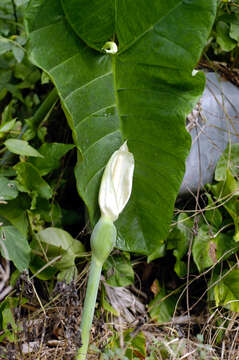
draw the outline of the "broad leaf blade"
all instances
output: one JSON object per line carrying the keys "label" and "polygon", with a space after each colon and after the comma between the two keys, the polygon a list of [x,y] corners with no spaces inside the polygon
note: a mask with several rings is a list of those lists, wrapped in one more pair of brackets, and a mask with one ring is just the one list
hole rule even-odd
{"label": "broad leaf blade", "polygon": [[208,229],[208,226],[204,224],[199,229],[197,236],[195,237],[192,249],[193,258],[195,262],[199,272],[201,272],[207,268],[211,266],[217,261],[215,253],[214,255],[216,248],[216,246],[212,239],[210,237]]}
{"label": "broad leaf blade", "polygon": [[239,152],[239,143],[234,143],[236,144],[230,144],[224,152],[217,163],[217,165],[215,171],[215,180],[218,181],[225,181],[227,177],[227,170],[230,170],[231,174],[235,177],[238,178],[239,174],[238,164]]}
{"label": "broad leaf blade", "polygon": [[29,200],[24,197],[25,196],[19,195],[18,195],[16,199],[10,201],[6,204],[0,204],[0,215],[5,219],[0,221],[5,225],[9,225],[8,224],[9,221],[23,236],[23,237],[27,238],[28,230],[28,224],[27,209],[29,209],[30,205]]}
{"label": "broad leaf blade", "polygon": [[17,139],[9,139],[5,141],[4,144],[8,149],[12,153],[24,156],[38,157],[43,158],[43,157],[38,151],[28,144],[28,142],[23,140]]}
{"label": "broad leaf blade", "polygon": [[68,20],[75,32],[87,43],[93,47],[97,49],[101,49],[105,42],[111,39],[115,26],[115,13],[114,4],[113,0],[102,1],[100,0],[90,0],[92,1],[84,0],[62,0],[61,2],[65,12]]}
{"label": "broad leaf blade", "polygon": [[37,239],[32,246],[39,251],[41,251],[41,248],[44,248],[45,253],[48,258],[51,259],[58,256],[58,255],[62,255],[62,259],[58,263],[54,264],[60,270],[68,268],[74,265],[75,258],[80,256],[84,251],[84,247],[81,242],[75,239],[67,232],[59,228],[49,227],[37,233],[36,236]]}
{"label": "broad leaf blade", "polygon": [[18,190],[17,190],[15,181],[9,180],[8,178],[1,176],[0,177],[0,201],[2,201],[11,200],[16,198],[18,194]]}
{"label": "broad leaf blade", "polygon": [[31,160],[31,162],[39,171],[41,176],[45,176],[46,175],[50,172],[60,167],[60,160],[67,152],[75,147],[75,146],[71,144],[57,143],[44,143],[39,149],[40,154],[44,157],[40,158],[36,158]]}
{"label": "broad leaf blade", "polygon": [[50,199],[52,196],[52,190],[51,188],[45,180],[41,177],[39,172],[31,163],[25,162],[19,162],[15,167],[17,174],[17,184],[20,191],[28,193],[33,195],[34,194],[38,195],[43,198],[46,199]]}
{"label": "broad leaf blade", "polygon": [[[62,5],[68,21],[77,35],[88,44],[94,48],[101,50],[106,41],[117,41],[119,46],[119,50],[131,47],[137,43],[141,38],[149,36],[150,38],[152,32],[158,32],[157,41],[158,43],[154,50],[164,53],[161,44],[174,40],[174,47],[172,47],[172,55],[180,61],[178,52],[187,52],[188,58],[192,58],[194,54],[187,50],[191,45],[192,33],[196,44],[197,41],[199,45],[198,49],[200,51],[200,43],[204,42],[208,34],[208,26],[202,26],[200,33],[198,30],[198,23],[203,21],[204,15],[206,22],[211,14],[211,21],[214,16],[216,1],[212,7],[213,2],[206,0],[195,1],[169,0],[165,1],[151,0],[150,4],[144,0],[133,1],[111,0],[105,0],[104,2],[97,0],[61,0]],[[154,42],[150,41],[148,45],[153,50],[152,46]],[[197,57],[193,59],[193,66],[197,60]],[[186,25],[190,22],[190,28]]]}
{"label": "broad leaf blade", "polygon": [[[116,35],[119,40],[120,51],[113,56],[92,50],[76,34],[69,25],[59,2],[55,0],[49,2],[32,0],[27,15],[30,34],[30,52],[31,60],[45,71],[53,80],[61,97],[64,109],[73,132],[74,140],[80,152],[76,172],[78,190],[88,208],[91,222],[95,223],[99,215],[97,200],[100,179],[104,168],[111,154],[127,138],[129,149],[133,152],[136,163],[132,196],[130,202],[117,223],[119,248],[150,255],[160,247],[167,234],[174,204],[184,172],[184,163],[190,147],[190,138],[185,129],[185,118],[203,90],[204,77],[201,73],[192,78],[191,73],[205,43],[211,27],[216,4],[215,0],[170,1],[168,7],[160,0],[151,9],[147,9],[147,19],[143,19],[146,2],[140,2],[139,11],[142,16],[142,27],[133,21],[133,5],[124,21],[125,7],[121,4],[122,11],[117,13]],[[162,11],[157,21],[154,7],[158,7],[158,12]],[[155,25],[150,27],[151,22],[148,18],[150,13]],[[131,28],[126,24],[130,17]],[[178,3],[177,8],[168,9]],[[200,9],[202,16],[197,16]]]}
{"label": "broad leaf blade", "polygon": [[237,270],[233,270],[226,276],[215,286],[214,291],[215,296],[216,306],[224,306],[232,311],[239,312],[239,305],[238,301],[239,295],[239,270],[235,269]]}
{"label": "broad leaf blade", "polygon": [[22,270],[28,269],[30,258],[30,247],[28,243],[27,238],[20,233],[14,226],[2,226],[0,230],[1,243],[0,244],[0,250],[2,255],[9,260],[13,261],[14,264],[19,271],[24,271]]}

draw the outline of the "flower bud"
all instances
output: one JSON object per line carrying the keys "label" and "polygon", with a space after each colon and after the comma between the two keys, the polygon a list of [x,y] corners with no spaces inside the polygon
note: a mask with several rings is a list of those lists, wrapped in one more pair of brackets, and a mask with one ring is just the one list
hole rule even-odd
{"label": "flower bud", "polygon": [[117,43],[111,42],[106,42],[102,49],[105,53],[112,54],[116,54],[118,50],[118,48],[116,44]]}
{"label": "flower bud", "polygon": [[99,204],[101,211],[102,216],[108,217],[113,221],[117,220],[118,216],[123,210],[127,203],[129,199],[131,194],[133,177],[134,167],[134,159],[133,154],[129,152],[126,141],[119,149],[113,153],[106,166],[102,179],[99,194]]}
{"label": "flower bud", "polygon": [[116,240],[116,229],[111,219],[103,216],[101,216],[101,217],[95,226],[91,235],[91,239],[90,239],[92,254],[99,263],[103,264],[106,260],[115,246]]}

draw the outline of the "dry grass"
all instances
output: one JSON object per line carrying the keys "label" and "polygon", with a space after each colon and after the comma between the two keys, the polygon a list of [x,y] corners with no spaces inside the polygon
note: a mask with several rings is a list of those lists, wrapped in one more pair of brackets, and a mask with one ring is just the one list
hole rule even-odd
{"label": "dry grass", "polygon": [[[165,359],[176,360],[217,359],[234,360],[239,359],[239,325],[238,314],[217,308],[203,311],[201,315],[186,315],[177,311],[177,314],[170,323],[158,324],[151,321],[148,316],[144,297],[136,293],[135,289],[125,288],[112,288],[105,284],[108,301],[119,313],[118,318],[100,308],[97,309],[92,331],[91,342],[92,346],[88,356],[89,360],[104,359],[122,359],[128,345],[124,341],[124,331],[130,327],[132,338],[141,332],[144,334],[146,340],[147,356],[139,359]],[[82,305],[82,299],[84,295],[85,287],[79,286],[85,282],[67,285],[63,283],[57,285],[49,302],[41,301],[41,306],[39,302],[40,294],[36,294],[36,285],[23,275],[16,290],[21,291],[21,296],[28,297],[28,302],[14,309],[14,316],[19,330],[12,330],[15,335],[15,342],[11,342],[6,339],[2,341],[0,348],[0,359],[19,360],[31,360],[35,359],[46,360],[74,359],[77,349],[80,344],[80,335],[79,328]],[[119,340],[119,355],[103,355],[105,350],[117,336]]]}

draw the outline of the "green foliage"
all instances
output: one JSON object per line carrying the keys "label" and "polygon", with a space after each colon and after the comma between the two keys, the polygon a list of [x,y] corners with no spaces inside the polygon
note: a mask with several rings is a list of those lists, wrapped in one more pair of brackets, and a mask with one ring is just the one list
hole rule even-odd
{"label": "green foliage", "polygon": [[[216,184],[217,185],[208,186],[214,195],[220,202],[225,201],[224,207],[232,218],[234,222],[235,228],[235,232],[234,239],[239,242],[239,222],[238,215],[239,207],[237,199],[239,194],[239,183],[233,175],[237,176],[237,164],[235,160],[238,152],[238,144],[234,144],[230,149],[227,149],[220,159],[216,168],[215,175],[215,179],[223,179]],[[232,160],[228,160],[232,157]],[[227,161],[224,159],[228,159]]]}
{"label": "green foliage", "polygon": [[[166,240],[175,200],[184,171],[184,162],[190,146],[189,136],[185,130],[184,121],[203,90],[204,78],[200,73],[193,77],[191,73],[207,40],[215,13],[216,0],[152,1],[150,8],[147,2],[119,2],[117,10],[111,1],[100,2],[31,0],[26,12],[26,20],[29,39],[29,54],[35,68],[26,57],[26,35],[22,22],[22,11],[29,1],[15,1],[17,11],[14,15],[11,1],[5,0],[0,9],[0,105],[2,109],[0,132],[1,147],[0,192],[1,254],[12,262],[19,271],[29,268],[40,279],[49,280],[55,278],[70,281],[77,275],[76,259],[84,256],[84,245],[62,228],[63,224],[74,225],[80,220],[76,209],[67,210],[57,201],[72,168],[65,170],[62,160],[72,148],[77,148],[78,158],[75,171],[78,190],[88,209],[91,223],[95,224],[99,215],[97,201],[98,189],[103,170],[111,154],[127,138],[130,151],[134,154],[136,166],[132,199],[117,223],[117,248],[144,254],[151,260],[171,251],[175,258],[174,270],[178,277],[185,277],[188,269],[188,252],[191,245],[192,255],[190,271],[202,273],[211,267],[215,269],[212,286],[212,296],[217,306],[223,306],[238,312],[238,271],[233,268],[239,245],[238,170],[239,144],[229,146],[219,161],[215,173],[215,184],[208,186],[207,203],[202,216],[180,212]],[[232,58],[237,57],[239,37],[239,9],[230,2],[218,2],[218,10],[208,47],[216,56],[230,51]],[[134,282],[134,273],[129,254],[125,252],[113,254],[104,265],[104,276],[110,286],[128,286]],[[52,88],[51,80],[56,87],[72,133],[75,145],[57,138],[50,133],[48,120],[56,109],[57,93]],[[169,321],[174,311],[175,300],[163,287],[149,305],[149,314],[157,322]],[[115,341],[116,346],[107,350],[103,356],[124,356],[128,359],[145,356],[145,339],[137,335],[139,346],[125,333],[127,349],[119,354],[119,337]],[[102,49],[109,40],[118,44],[117,54],[108,54]],[[113,309],[102,294],[103,308],[117,316],[117,309]],[[3,318],[10,318],[10,308],[6,307]]]}
{"label": "green foliage", "polygon": [[31,96],[24,97],[22,94],[22,89],[30,88],[34,88],[36,81],[40,79],[40,74],[39,70],[32,66],[27,59],[26,55],[26,51],[24,47],[26,43],[26,35],[22,23],[23,8],[26,6],[28,1],[18,1],[18,4],[14,10],[12,0],[4,0],[0,7],[0,101],[10,94],[15,98],[26,104],[30,100]]}
{"label": "green foliage", "polygon": [[[208,46],[208,52],[210,57],[212,58],[211,49],[216,57],[218,56],[225,59],[225,58],[234,65],[238,55],[239,33],[239,8],[237,2],[231,1],[218,0],[218,5],[216,18]],[[230,55],[230,59],[224,56],[228,54]]]}
{"label": "green foliage", "polygon": [[[188,251],[190,238],[192,242],[192,255],[194,263],[189,270],[193,273],[195,264],[200,274],[211,267],[215,269],[211,280],[209,280],[209,285],[211,289],[209,298],[215,301],[217,306],[221,305],[226,307],[233,311],[239,311],[238,302],[238,291],[237,287],[238,279],[238,271],[233,269],[238,259],[233,256],[238,252],[239,246],[239,216],[238,197],[239,193],[238,170],[238,144],[229,145],[222,155],[217,164],[215,171],[215,184],[206,186],[211,193],[205,193],[209,204],[204,208],[204,212],[193,221],[186,214],[182,213],[178,216],[176,224],[168,238],[167,245],[167,250],[173,250],[173,253],[176,258],[175,270],[178,275],[182,277],[186,274],[180,270],[186,268],[186,259],[182,259],[182,255]],[[182,232],[182,224],[187,225],[187,231]]]}
{"label": "green foliage", "polygon": [[[31,247],[33,254],[38,254],[32,256],[30,269],[34,273],[39,272],[38,278],[43,279],[50,279],[55,272],[60,271],[58,275],[58,280],[65,280],[68,282],[72,281],[75,277],[77,273],[77,269],[75,265],[75,259],[82,256],[85,250],[81,242],[76,240],[67,232],[59,228],[49,227],[37,233],[31,244]],[[52,262],[51,266],[41,272],[41,268],[46,267],[49,262]]]}
{"label": "green foliage", "polygon": [[224,153],[219,160],[216,167],[215,172],[215,180],[218,181],[222,181],[226,179],[226,170],[228,169],[231,173],[236,179],[239,175],[238,161],[239,155],[239,144],[233,144],[229,146],[228,146]]}
{"label": "green foliage", "polygon": [[39,149],[39,153],[42,155],[42,159],[37,159],[31,160],[31,162],[38,170],[41,176],[45,176],[46,175],[52,171],[60,167],[60,161],[63,156],[70,150],[74,148],[74,145],[70,144],[56,143],[43,143]]}
{"label": "green foliage", "polygon": [[222,50],[228,52],[235,48],[235,47],[237,43],[235,42],[231,36],[230,29],[232,24],[230,24],[230,25],[223,21],[218,21],[216,27],[216,40],[218,44]]}
{"label": "green foliage", "polygon": [[[61,226],[62,210],[56,199],[56,186],[59,190],[65,181],[61,166],[61,160],[69,151],[73,149],[75,145],[58,142],[46,142],[44,138],[47,134],[47,127],[43,127],[52,111],[58,97],[55,91],[50,91],[51,84],[42,88],[40,82],[41,76],[40,71],[28,61],[26,49],[26,35],[23,23],[23,11],[28,2],[27,0],[19,1],[4,0],[0,7],[0,106],[1,110],[0,133],[0,151],[1,155],[0,164],[0,228],[1,234],[0,249],[3,256],[12,261],[19,271],[29,268],[32,249],[28,246],[35,233],[49,226]],[[68,249],[64,248],[64,258],[69,257],[67,270],[56,266],[51,268],[51,277],[61,269],[61,277],[70,280],[77,273],[74,262],[75,257],[79,256],[77,245],[82,251],[82,244],[75,240],[72,245],[69,240]],[[36,261],[35,268],[40,271],[40,265],[45,266],[46,264],[39,249],[38,254],[33,254]],[[58,234],[59,241],[56,247],[56,253],[61,247],[60,241],[64,239]],[[64,214],[68,214],[66,209]]]}
{"label": "green foliage", "polygon": [[186,275],[187,269],[186,265],[184,261],[182,261],[183,256],[185,255],[188,249],[189,243],[192,238],[192,229],[193,223],[191,219],[189,218],[187,214],[183,213],[178,216],[176,225],[170,233],[167,239],[167,250],[173,250],[173,254],[176,258],[176,262],[174,268],[175,271],[180,278]]}
{"label": "green foliage", "polygon": [[27,198],[19,194],[19,195],[16,199],[0,204],[0,214],[2,217],[2,224],[8,224],[9,221],[23,236],[27,237],[28,231],[28,223],[26,213],[28,207],[30,207],[30,203]]}
{"label": "green foliage", "polygon": [[14,120],[11,120],[5,123],[4,120],[2,123],[0,127],[0,138],[4,137],[5,133],[6,134],[13,129],[16,122],[16,119],[12,119]]}
{"label": "green foliage", "polygon": [[22,326],[17,325],[13,313],[14,315],[14,309],[21,304],[22,304],[26,303],[26,299],[21,299],[14,297],[8,297],[3,301],[1,302],[0,307],[0,327],[1,331],[0,340],[1,341],[6,338],[11,342],[17,341],[17,337],[16,335],[17,331],[22,330]]}
{"label": "green foliage", "polygon": [[5,177],[1,176],[0,177],[0,201],[3,201],[12,200],[16,198],[18,194],[18,192],[15,181],[12,181]]}
{"label": "green foliage", "polygon": [[[208,204],[206,208],[205,209],[205,217],[208,223],[209,223],[217,229],[219,229],[221,225],[223,220],[222,215],[220,211],[215,205],[211,195],[208,193],[204,194],[206,195],[208,200]],[[216,179],[216,176],[215,177]]]}
{"label": "green foliage", "polygon": [[[36,198],[38,196],[39,196],[45,199],[50,199],[52,196],[52,189],[47,183],[40,175],[37,169],[31,164],[27,162],[19,162],[15,167],[17,173],[17,177],[18,187],[21,192],[24,192],[29,193],[33,200],[34,202]],[[32,208],[34,208],[35,204],[33,202],[32,204]]]}
{"label": "green foliage", "polygon": [[106,298],[106,292],[105,287],[106,286],[102,285],[101,292],[101,302],[103,309],[107,312],[112,314],[117,317],[119,316],[119,314],[117,310],[109,304],[109,303]]}
{"label": "green foliage", "polygon": [[171,321],[175,308],[177,298],[173,295],[167,295],[165,290],[163,287],[159,287],[159,291],[156,295],[154,299],[149,303],[149,311],[150,317],[158,323],[158,324]]}
{"label": "green foliage", "polygon": [[24,271],[22,270],[28,269],[30,260],[30,247],[28,243],[27,238],[20,233],[14,226],[1,226],[0,231],[0,237],[1,241],[0,243],[1,249],[1,253],[6,259],[11,260],[19,271]]}
{"label": "green foliage", "polygon": [[215,286],[214,293],[215,291],[215,297],[216,305],[219,306],[219,305],[224,306],[228,308],[232,311],[239,312],[239,270],[232,270],[229,274],[222,278],[219,283]]}
{"label": "green foliage", "polygon": [[129,329],[123,332],[123,340],[125,345],[125,349],[120,349],[120,339],[119,335],[115,335],[111,340],[109,344],[106,348],[100,359],[105,360],[115,359],[128,360],[134,360],[144,358],[146,357],[146,344],[145,335],[141,332],[134,335],[133,329]]}
{"label": "green foliage", "polygon": [[120,287],[124,286],[128,286],[134,283],[134,271],[131,264],[130,257],[127,253],[122,253],[122,254],[111,256],[108,258],[103,267],[103,269],[105,273],[106,281],[109,285],[114,286]]}
{"label": "green foliage", "polygon": [[[91,221],[94,225],[99,217],[97,201],[99,183],[103,169],[111,154],[127,138],[130,151],[134,154],[136,166],[134,180],[133,192],[129,203],[116,224],[118,231],[117,248],[150,255],[150,260],[158,256],[158,252],[167,234],[174,204],[184,171],[184,162],[190,146],[189,136],[185,129],[185,117],[191,110],[201,93],[204,85],[204,78],[200,72],[193,78],[192,71],[206,42],[214,17],[216,4],[215,0],[202,0],[183,2],[177,0],[166,2],[154,0],[149,7],[145,1],[124,3],[119,2],[117,10],[111,0],[102,4],[98,2],[93,6],[82,1],[62,1],[63,8],[58,0],[50,1],[36,1],[32,0],[27,10],[26,19],[30,42],[29,54],[32,62],[44,70],[54,82],[62,101],[77,147],[80,151],[76,171],[77,184],[79,192],[88,208]],[[119,51],[114,55],[104,54],[101,48],[109,39],[117,41]],[[94,15],[101,20],[91,25]],[[116,16],[109,16],[115,12]]]}
{"label": "green foliage", "polygon": [[200,272],[214,264],[212,256],[213,249],[212,251],[210,250],[214,248],[214,243],[210,236],[209,230],[207,225],[203,225],[199,228],[197,236],[194,239],[192,250],[192,252],[193,258],[196,264],[198,269]]}
{"label": "green foliage", "polygon": [[9,139],[5,141],[4,144],[11,153],[12,151],[12,153],[24,156],[39,157],[43,157],[40,153],[31,146],[29,145],[27,141],[22,140],[18,139]]}

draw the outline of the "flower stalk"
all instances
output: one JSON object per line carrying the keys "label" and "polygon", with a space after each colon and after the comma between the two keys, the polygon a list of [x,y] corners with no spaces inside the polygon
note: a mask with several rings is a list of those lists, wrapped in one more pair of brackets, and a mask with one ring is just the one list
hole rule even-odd
{"label": "flower stalk", "polygon": [[94,228],[92,233],[90,242],[91,244],[92,256],[88,281],[81,322],[81,337],[82,345],[79,350],[77,360],[85,360],[87,355],[91,329],[98,290],[102,268],[104,263],[115,246],[117,232],[114,223],[126,205],[130,197],[132,189],[133,174],[134,168],[134,160],[133,156],[128,150],[126,142],[118,150],[114,152],[106,166],[102,179],[99,194],[99,204],[101,212],[101,216]]}

